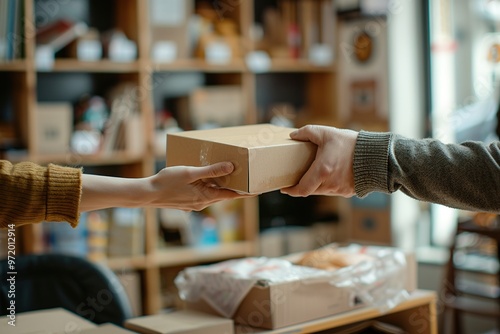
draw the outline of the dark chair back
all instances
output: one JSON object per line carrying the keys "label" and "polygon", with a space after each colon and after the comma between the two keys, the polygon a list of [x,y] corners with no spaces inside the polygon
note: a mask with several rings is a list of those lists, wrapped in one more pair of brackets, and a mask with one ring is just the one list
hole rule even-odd
{"label": "dark chair back", "polygon": [[[109,322],[122,326],[125,320],[132,316],[131,308],[126,294],[116,275],[108,268],[91,262],[83,258],[69,255],[55,254],[17,256],[15,260],[15,297],[16,313],[58,307],[64,308],[97,324]],[[5,315],[7,306],[11,299],[8,295],[10,287],[6,280],[10,277],[7,258],[0,262],[0,315]]]}

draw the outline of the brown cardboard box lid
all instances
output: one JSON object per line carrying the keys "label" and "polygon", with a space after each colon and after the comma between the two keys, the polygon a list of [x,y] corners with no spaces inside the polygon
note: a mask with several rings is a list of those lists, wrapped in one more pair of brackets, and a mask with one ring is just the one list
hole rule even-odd
{"label": "brown cardboard box lid", "polygon": [[54,309],[49,309],[33,311],[16,314],[15,323],[15,327],[8,324],[10,320],[8,316],[4,316],[0,324],[0,333],[19,334],[50,333],[50,334],[77,333],[82,332],[83,330],[96,328],[97,326],[93,323],[79,316],[61,308],[56,308]]}
{"label": "brown cardboard box lid", "polygon": [[186,137],[235,146],[246,148],[253,148],[274,146],[291,145],[299,143],[292,140],[288,135],[295,129],[282,127],[269,124],[254,124],[252,125],[247,125],[205,130],[201,130],[187,131],[173,134],[176,136]]}
{"label": "brown cardboard box lid", "polygon": [[127,328],[140,333],[155,334],[168,334],[172,333],[187,334],[234,334],[234,326],[232,320],[209,314],[188,310],[178,310],[170,313],[140,317],[132,319],[126,321],[125,326]]}

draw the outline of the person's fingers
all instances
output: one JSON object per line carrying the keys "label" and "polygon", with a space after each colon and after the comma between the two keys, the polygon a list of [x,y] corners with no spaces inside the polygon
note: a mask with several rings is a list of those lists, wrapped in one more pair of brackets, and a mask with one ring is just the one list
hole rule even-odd
{"label": "person's fingers", "polygon": [[212,193],[211,195],[215,200],[222,199],[235,199],[239,198],[252,197],[252,195],[238,193],[231,190],[226,189],[214,188],[210,188]]}
{"label": "person's fingers", "polygon": [[303,127],[290,133],[290,138],[294,140],[305,141],[309,141],[314,143],[318,145],[320,142],[321,136],[320,132],[320,128],[317,126],[311,125],[307,125]]}
{"label": "person's fingers", "polygon": [[234,165],[230,162],[221,162],[210,165],[201,167],[193,167],[191,170],[191,178],[194,180],[207,179],[220,177],[231,174],[234,170]]}
{"label": "person's fingers", "polygon": [[193,205],[198,211],[212,204],[222,200],[238,199],[242,198],[251,197],[255,195],[237,193],[231,190],[225,189],[215,188],[203,185],[198,190],[199,196],[195,196],[194,201],[198,203]]}
{"label": "person's fingers", "polygon": [[321,185],[322,181],[317,176],[316,168],[315,167],[315,163],[313,163],[307,172],[303,176],[297,185],[290,187],[281,189],[281,192],[288,195],[296,197],[304,197],[313,194]]}

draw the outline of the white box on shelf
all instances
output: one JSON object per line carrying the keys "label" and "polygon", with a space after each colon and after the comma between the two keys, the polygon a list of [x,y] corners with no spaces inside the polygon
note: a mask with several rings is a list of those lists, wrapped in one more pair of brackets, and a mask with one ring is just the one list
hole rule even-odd
{"label": "white box on shelf", "polygon": [[55,53],[52,47],[44,45],[40,45],[36,47],[35,56],[35,64],[37,69],[42,70],[52,70],[55,60]]}
{"label": "white box on shelf", "polygon": [[217,64],[228,64],[231,60],[232,54],[230,46],[226,43],[222,41],[215,41],[208,44],[205,49],[205,58],[208,63]]}
{"label": "white box on shelf", "polygon": [[77,44],[77,56],[78,60],[85,61],[97,61],[101,59],[103,54],[102,46],[99,40],[80,40]]}
{"label": "white box on shelf", "polygon": [[314,64],[320,66],[327,66],[332,64],[333,62],[333,48],[331,45],[325,44],[314,44],[316,45],[312,45],[309,51],[309,60]]}
{"label": "white box on shelf", "polygon": [[256,73],[260,73],[267,72],[271,68],[272,62],[267,52],[263,51],[251,51],[246,55],[245,59],[247,67],[252,71]]}
{"label": "white box on shelf", "polygon": [[157,62],[161,62],[165,63],[172,62],[176,59],[177,55],[177,45],[172,41],[157,41],[153,46],[152,55],[152,59]]}
{"label": "white box on shelf", "polygon": [[137,46],[135,42],[127,39],[119,37],[120,38],[113,38],[109,45],[108,56],[110,60],[118,62],[130,62],[135,60],[137,56]]}

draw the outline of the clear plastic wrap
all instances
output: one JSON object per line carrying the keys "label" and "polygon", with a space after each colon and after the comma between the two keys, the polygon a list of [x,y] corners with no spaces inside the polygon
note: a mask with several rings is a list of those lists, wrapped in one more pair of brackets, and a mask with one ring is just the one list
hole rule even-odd
{"label": "clear plastic wrap", "polygon": [[265,258],[265,257],[230,260],[211,265],[187,268],[178,275],[175,281],[182,299],[191,302],[198,302],[201,298],[223,316],[231,318],[237,309],[240,303],[254,285],[258,284],[264,286],[287,282],[298,281],[302,284],[314,284],[318,282],[328,282],[336,287],[348,289],[366,305],[374,306],[383,311],[391,308],[410,296],[405,288],[406,260],[404,253],[394,248],[376,247],[365,247],[358,245],[350,245],[343,248],[333,244],[324,247],[332,247],[336,252],[368,254],[374,259],[332,271],[322,270],[293,264],[290,259],[280,258]]}
{"label": "clear plastic wrap", "polygon": [[364,304],[376,307],[383,312],[395,306],[409,297],[409,294],[405,287],[405,279],[407,270],[407,266],[405,254],[401,251],[393,248],[377,247],[365,247],[357,245],[351,245],[341,249],[342,252],[362,253],[373,256],[374,261],[364,261],[355,265],[343,268],[332,272],[331,275],[330,283],[339,287],[349,287]]}
{"label": "clear plastic wrap", "polygon": [[175,278],[175,283],[178,288],[181,299],[194,302],[203,299],[223,316],[231,318],[241,301],[255,284],[267,285],[299,280],[314,277],[325,277],[326,271],[301,266],[293,265],[290,261],[274,258],[259,257],[225,261],[213,265],[193,267],[184,270]]}

